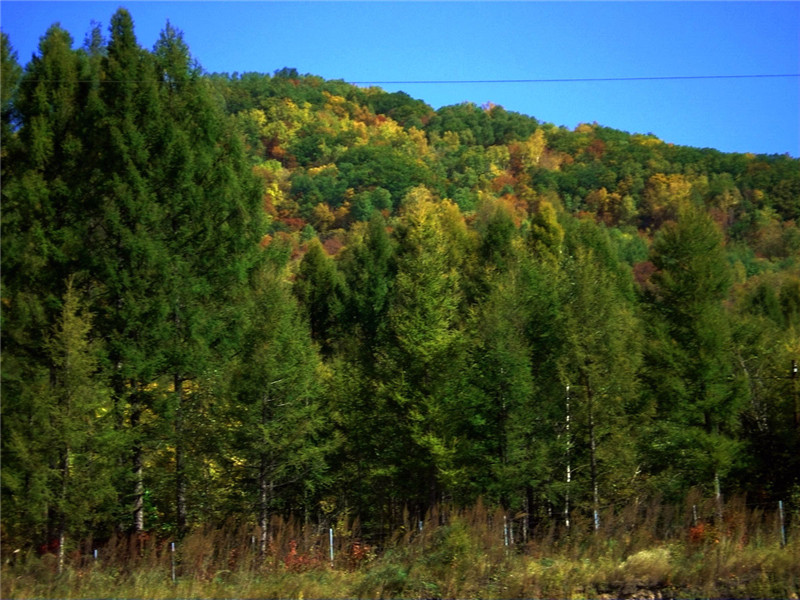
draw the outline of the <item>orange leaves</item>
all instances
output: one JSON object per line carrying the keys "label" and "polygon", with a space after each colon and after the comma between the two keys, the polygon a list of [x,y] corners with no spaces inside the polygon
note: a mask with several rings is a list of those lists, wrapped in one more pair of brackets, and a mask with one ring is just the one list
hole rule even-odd
{"label": "orange leaves", "polygon": [[290,572],[297,573],[308,571],[317,568],[322,562],[319,552],[310,552],[304,553],[298,552],[296,539],[289,542],[289,551],[284,558],[284,565]]}

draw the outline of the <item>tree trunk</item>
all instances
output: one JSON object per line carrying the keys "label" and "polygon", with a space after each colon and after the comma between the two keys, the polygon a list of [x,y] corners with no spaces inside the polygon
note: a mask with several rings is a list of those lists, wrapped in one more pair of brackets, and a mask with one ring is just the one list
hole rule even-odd
{"label": "tree trunk", "polygon": [[269,516],[268,512],[269,506],[269,486],[267,480],[267,456],[263,452],[260,457],[259,476],[259,525],[260,529],[259,550],[259,556],[263,558],[266,554],[268,545],[268,536]]}
{"label": "tree trunk", "polygon": [[184,452],[183,407],[184,399],[183,380],[182,375],[174,374],[174,385],[177,401],[175,424],[175,459],[176,481],[176,518],[179,535],[183,535],[186,529],[187,521],[186,496],[185,461]]}
{"label": "tree trunk", "polygon": [[141,400],[138,394],[132,396],[131,405],[130,425],[134,435],[134,441],[132,451],[132,467],[134,479],[133,508],[133,524],[134,532],[138,534],[144,531],[144,493],[143,470],[143,451],[136,430],[139,425],[142,413]]}
{"label": "tree trunk", "polygon": [[532,514],[534,510],[534,497],[532,485],[525,485],[525,504],[526,508],[524,541],[527,543],[528,539],[533,539],[534,518]]}
{"label": "tree trunk", "polygon": [[571,443],[570,422],[571,418],[570,403],[570,388],[568,384],[566,387],[566,419],[565,424],[566,446],[565,455],[566,453],[566,487],[564,507],[564,518],[566,527],[569,532],[570,525],[570,499],[571,469]]}
{"label": "tree trunk", "polygon": [[65,448],[62,454],[61,463],[61,479],[60,502],[58,513],[58,540],[59,544],[58,549],[58,574],[62,573],[64,568],[65,556],[66,518],[65,506],[68,486],[69,453],[69,449]]}
{"label": "tree trunk", "polygon": [[[267,453],[262,451],[259,458],[259,523],[260,530],[259,549],[259,554],[262,558],[266,555],[269,539],[268,531],[269,521],[269,511],[270,489],[268,473],[269,466]],[[262,398],[261,415],[261,424],[265,431],[269,416],[269,397],[267,392]]]}
{"label": "tree trunk", "polygon": [[598,532],[599,526],[599,490],[597,470],[595,424],[594,420],[593,391],[589,383],[588,376],[584,375],[584,384],[587,396],[589,433],[590,441],[590,473],[593,496],[593,522],[594,530]]}

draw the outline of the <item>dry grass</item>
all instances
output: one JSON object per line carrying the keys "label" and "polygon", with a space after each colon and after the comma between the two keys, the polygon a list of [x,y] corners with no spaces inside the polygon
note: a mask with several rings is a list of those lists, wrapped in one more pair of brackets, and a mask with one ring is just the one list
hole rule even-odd
{"label": "dry grass", "polygon": [[[232,525],[196,529],[171,550],[171,539],[114,538],[102,547],[96,562],[87,543],[68,556],[68,568],[59,576],[54,555],[16,554],[13,564],[3,557],[2,598],[165,598],[188,597],[221,598],[561,598],[664,597],[791,598],[800,596],[800,530],[789,531],[789,544],[781,548],[776,515],[761,508],[748,508],[742,499],[727,503],[723,523],[712,523],[713,503],[690,497],[684,506],[663,506],[656,502],[604,513],[600,531],[594,532],[589,521],[576,516],[569,531],[554,523],[543,523],[525,543],[517,522],[514,537],[505,546],[504,513],[479,504],[467,510],[439,506],[424,518],[422,526],[407,514],[378,551],[359,537],[359,523],[343,521],[336,525],[333,565],[329,559],[328,530],[275,516],[271,524],[269,551],[259,557],[257,529]],[[173,559],[176,579],[172,580]]]}

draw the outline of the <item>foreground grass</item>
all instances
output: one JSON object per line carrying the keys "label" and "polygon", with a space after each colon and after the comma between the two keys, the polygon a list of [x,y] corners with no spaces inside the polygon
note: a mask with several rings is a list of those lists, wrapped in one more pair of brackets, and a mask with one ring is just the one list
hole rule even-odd
{"label": "foreground grass", "polygon": [[[660,515],[633,525],[622,517],[607,520],[608,525],[598,533],[577,522],[568,536],[552,527],[539,531],[533,538],[510,545],[504,543],[502,515],[479,507],[466,511],[430,515],[422,530],[413,527],[399,528],[379,552],[359,542],[352,528],[340,527],[333,566],[329,562],[325,533],[277,522],[270,551],[260,559],[253,549],[251,532],[218,529],[198,531],[185,538],[174,556],[164,541],[115,540],[105,546],[97,562],[86,552],[74,552],[59,575],[56,556],[17,555],[12,565],[5,556],[0,590],[3,598],[450,598],[798,598],[800,594],[800,531],[792,531],[784,547],[770,515],[731,510],[721,526],[680,526],[681,520]],[[174,559],[176,578],[171,580]]]}

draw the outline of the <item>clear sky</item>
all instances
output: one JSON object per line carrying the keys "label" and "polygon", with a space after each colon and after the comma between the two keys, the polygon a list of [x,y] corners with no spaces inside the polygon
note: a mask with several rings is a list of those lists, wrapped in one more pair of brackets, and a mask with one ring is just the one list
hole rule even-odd
{"label": "clear sky", "polygon": [[[286,67],[327,78],[358,82],[439,80],[555,79],[800,74],[800,2],[190,2],[20,2],[0,1],[0,25],[25,65],[37,50],[38,40],[54,21],[72,33],[76,46],[81,44],[92,20],[100,22],[106,32],[111,15],[121,4],[131,11],[140,45],[151,49],[167,20],[182,31],[193,55],[208,72],[266,72]],[[771,78],[535,83],[385,84],[386,91],[403,90],[435,107],[469,101],[479,104],[489,102],[571,129],[584,121],[633,132],[652,133],[667,142],[737,152],[800,154],[800,78]]]}

